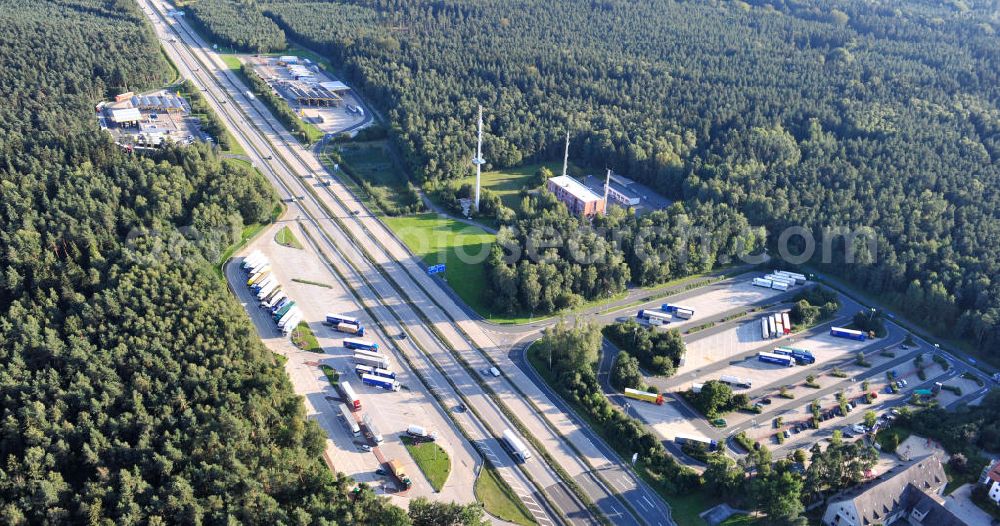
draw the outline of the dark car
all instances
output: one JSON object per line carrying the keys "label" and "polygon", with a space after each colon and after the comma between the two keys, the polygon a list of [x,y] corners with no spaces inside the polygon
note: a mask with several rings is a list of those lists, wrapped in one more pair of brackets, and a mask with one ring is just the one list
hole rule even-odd
{"label": "dark car", "polygon": [[773,401],[769,398],[762,398],[760,401],[760,403],[766,405],[770,405],[772,402]]}

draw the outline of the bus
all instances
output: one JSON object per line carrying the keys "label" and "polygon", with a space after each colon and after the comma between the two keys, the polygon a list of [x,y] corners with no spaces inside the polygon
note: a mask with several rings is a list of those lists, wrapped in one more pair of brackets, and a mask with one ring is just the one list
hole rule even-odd
{"label": "bus", "polygon": [[352,338],[346,338],[343,342],[345,348],[353,350],[361,350],[373,352],[377,352],[379,348],[378,344],[372,341]]}
{"label": "bus", "polygon": [[502,434],[503,442],[507,447],[515,458],[521,462],[525,462],[532,456],[531,453],[517,435],[509,429],[505,429]]}

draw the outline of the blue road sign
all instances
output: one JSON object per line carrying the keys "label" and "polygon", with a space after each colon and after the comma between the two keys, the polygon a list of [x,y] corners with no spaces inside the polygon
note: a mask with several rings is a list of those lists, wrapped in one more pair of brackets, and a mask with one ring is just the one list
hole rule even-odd
{"label": "blue road sign", "polygon": [[432,275],[444,272],[446,268],[444,264],[439,264],[431,266],[427,269],[428,274]]}

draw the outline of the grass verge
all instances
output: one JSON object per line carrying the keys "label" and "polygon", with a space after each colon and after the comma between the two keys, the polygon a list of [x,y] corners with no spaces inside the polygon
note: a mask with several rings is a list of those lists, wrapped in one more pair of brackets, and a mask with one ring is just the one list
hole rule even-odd
{"label": "grass verge", "polygon": [[339,383],[339,372],[331,366],[324,364],[320,364],[319,367],[325,374],[329,382],[333,387],[337,387]]}
{"label": "grass verge", "polygon": [[314,281],[297,278],[292,278],[291,281],[299,283],[311,285],[329,289],[333,287],[328,284]]}
{"label": "grass verge", "polygon": [[[481,174],[481,187],[489,190],[499,196],[504,205],[520,212],[520,204],[521,200],[520,193],[521,189],[532,190],[538,188],[535,174],[543,166],[548,168],[555,174],[561,173],[562,166],[561,162],[550,162],[546,163],[536,163],[503,170],[486,172]],[[475,184],[475,175],[458,180],[454,184],[458,186],[465,184]]]}
{"label": "grass verge", "polygon": [[430,483],[435,492],[440,492],[450,474],[451,464],[447,453],[435,442],[425,441],[418,441],[408,436],[402,436],[401,440],[413,459]]}
{"label": "grass verge", "polygon": [[288,226],[284,226],[276,233],[274,239],[280,245],[292,248],[303,249],[302,245]]}
{"label": "grass verge", "polygon": [[294,344],[301,349],[311,352],[320,353],[324,352],[313,332],[306,322],[302,320],[292,333],[291,339]]}
{"label": "grass verge", "polygon": [[537,524],[533,519],[530,513],[506,482],[502,479],[493,467],[485,465],[475,483],[474,491],[477,498],[483,505],[487,513],[506,521],[526,526],[531,526]]}

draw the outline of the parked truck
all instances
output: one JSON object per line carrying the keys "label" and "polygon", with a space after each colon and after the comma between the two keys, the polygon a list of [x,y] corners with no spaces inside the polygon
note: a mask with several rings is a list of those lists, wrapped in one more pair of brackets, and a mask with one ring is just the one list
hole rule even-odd
{"label": "parked truck", "polygon": [[784,333],[786,335],[790,334],[792,326],[790,321],[790,317],[788,312],[782,312],[781,314],[782,318]]}
{"label": "parked truck", "polygon": [[807,280],[806,276],[802,274],[786,271],[780,270],[774,272],[774,274],[786,276],[795,280],[796,284],[804,284]]}
{"label": "parked truck", "polygon": [[764,351],[758,353],[758,360],[762,362],[790,367],[795,366],[795,359],[790,356],[781,355],[769,352],[762,352]]}
{"label": "parked truck", "polygon": [[261,289],[257,293],[257,298],[262,301],[269,296],[280,286],[276,280],[269,285]]}
{"label": "parked truck", "polygon": [[417,425],[409,425],[406,431],[409,436],[422,440],[435,441],[438,437],[437,432],[428,431],[425,427]]}
{"label": "parked truck", "polygon": [[355,437],[360,436],[360,426],[346,403],[339,404],[339,408],[348,428]]}
{"label": "parked truck", "polygon": [[702,444],[707,450],[712,451],[716,450],[718,447],[717,441],[700,437],[677,435],[674,440],[678,445],[691,444]]}
{"label": "parked truck", "polygon": [[762,339],[771,339],[771,333],[769,327],[768,318],[764,317],[766,318],[761,318],[761,327]]}
{"label": "parked truck", "polygon": [[365,413],[362,418],[362,420],[369,434],[371,439],[377,443],[381,443],[385,440],[383,436],[378,430],[374,424],[371,417],[368,413]]}
{"label": "parked truck", "polygon": [[247,270],[251,268],[261,261],[264,257],[262,253],[258,250],[256,250],[244,258],[241,265],[243,269]]}
{"label": "parked truck", "polygon": [[361,402],[353,388],[347,380],[339,383],[340,388],[346,403],[351,410],[356,411],[361,409]]}
{"label": "parked truck", "polygon": [[867,339],[867,335],[863,332],[858,330],[849,329],[841,327],[832,327],[830,331],[831,336],[861,341],[865,341]]}
{"label": "parked truck", "polygon": [[362,380],[363,384],[373,387],[391,391],[399,391],[401,387],[399,382],[395,380],[374,375],[364,374],[366,375],[362,375]]}
{"label": "parked truck", "polygon": [[753,278],[752,285],[765,288],[771,288],[773,281],[763,278]]}
{"label": "parked truck", "polygon": [[353,358],[356,364],[367,365],[376,368],[380,368],[387,369],[390,365],[388,358],[378,354],[356,351]]}
{"label": "parked truck", "polygon": [[672,317],[670,314],[656,310],[650,309],[643,309],[638,311],[637,318],[647,321],[650,325],[661,325],[670,321],[671,321]]}
{"label": "parked truck", "polygon": [[262,307],[270,310],[288,297],[282,289],[277,289],[273,294],[262,303]]}
{"label": "parked truck", "polygon": [[359,319],[352,317],[348,316],[339,314],[331,314],[327,313],[325,317],[327,324],[334,326],[343,323],[356,325],[360,325]]}
{"label": "parked truck", "polygon": [[772,353],[792,357],[800,365],[807,365],[815,363],[816,359],[811,352],[803,349],[792,348],[788,347],[778,347],[773,350]]}
{"label": "parked truck", "polygon": [[752,383],[750,379],[743,378],[731,375],[722,375],[719,380],[720,382],[729,386],[733,388],[740,389],[749,389],[752,387]]}
{"label": "parked truck", "polygon": [[361,350],[373,352],[377,352],[379,348],[378,344],[372,341],[353,338],[348,338],[343,341],[344,347],[353,350]]}
{"label": "parked truck", "polygon": [[651,393],[644,391],[628,388],[627,387],[624,391],[625,396],[629,398],[640,400],[660,405],[662,405],[664,401],[662,393]]}
{"label": "parked truck", "polygon": [[365,331],[364,326],[342,322],[333,327],[339,332],[341,332],[359,336],[365,336]]}
{"label": "parked truck", "polygon": [[678,305],[668,304],[663,304],[660,309],[680,319],[689,319],[694,316],[695,311],[690,308]]}
{"label": "parked truck", "polygon": [[390,470],[397,479],[403,485],[405,489],[409,489],[412,485],[412,481],[405,472],[401,462],[395,459],[393,459],[388,461],[388,465]]}
{"label": "parked truck", "polygon": [[291,334],[299,325],[303,320],[304,316],[300,311],[283,325],[280,328],[283,335],[287,336]]}
{"label": "parked truck", "polygon": [[288,301],[281,306],[278,310],[274,312],[273,317],[275,321],[279,320],[291,309],[296,306],[296,302],[292,301]]}

